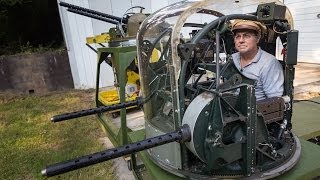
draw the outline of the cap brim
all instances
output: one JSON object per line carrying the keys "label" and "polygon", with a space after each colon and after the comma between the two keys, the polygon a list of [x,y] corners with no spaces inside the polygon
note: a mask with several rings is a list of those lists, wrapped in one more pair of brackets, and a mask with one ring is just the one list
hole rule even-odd
{"label": "cap brim", "polygon": [[261,32],[260,28],[253,26],[245,24],[240,24],[242,25],[238,25],[234,27],[233,27],[232,31],[241,30],[253,30],[259,32]]}

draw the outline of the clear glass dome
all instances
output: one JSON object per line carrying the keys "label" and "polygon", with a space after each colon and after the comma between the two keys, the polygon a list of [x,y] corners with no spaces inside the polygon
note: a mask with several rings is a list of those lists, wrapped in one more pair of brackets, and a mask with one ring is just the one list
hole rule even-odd
{"label": "clear glass dome", "polygon": [[[159,126],[165,131],[169,131],[178,127],[181,125],[181,110],[179,96],[179,78],[182,64],[177,47],[185,42],[189,41],[193,32],[203,28],[203,26],[225,15],[236,14],[246,14],[255,13],[259,4],[275,2],[274,0],[206,0],[202,1],[194,0],[192,1],[181,1],[163,8],[147,17],[141,25],[137,37],[139,70],[141,83],[141,90],[144,98],[152,98],[144,106],[145,119],[148,121],[161,122]],[[286,11],[286,19],[293,29],[293,23],[292,16],[288,8]],[[284,5],[280,1],[276,1],[277,4]]]}

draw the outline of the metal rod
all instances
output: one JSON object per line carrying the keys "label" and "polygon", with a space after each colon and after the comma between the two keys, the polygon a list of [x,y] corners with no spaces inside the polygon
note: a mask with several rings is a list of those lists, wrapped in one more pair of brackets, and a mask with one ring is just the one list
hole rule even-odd
{"label": "metal rod", "polygon": [[76,118],[90,115],[100,113],[123,108],[134,106],[142,104],[142,102],[138,100],[137,100],[129,102],[116,104],[115,105],[105,106],[95,108],[84,110],[68,113],[57,115],[52,117],[51,120],[53,122],[58,122],[62,121]]}
{"label": "metal rod", "polygon": [[54,164],[47,167],[41,171],[42,175],[50,177],[85,167],[113,159],[126,155],[141,151],[147,149],[165,144],[176,141],[181,143],[186,142],[191,140],[191,134],[189,126],[185,123],[181,128],[176,131],[165,134],[140,141],[115,148],[80,157],[67,161]]}
{"label": "metal rod", "polygon": [[71,8],[67,9],[67,11],[77,14],[78,14],[88,17],[99,20],[113,24],[117,25],[118,23],[119,25],[119,22],[115,20],[110,19],[102,16],[91,13],[90,13],[83,11],[75,9],[69,9]]}
{"label": "metal rod", "polygon": [[63,2],[60,2],[59,5],[65,7],[70,8],[68,9],[73,9],[87,12],[88,13],[94,14],[107,18],[115,20],[119,22],[120,22],[122,18],[115,16],[103,13],[93,10],[85,8],[78,6]]}
{"label": "metal rod", "polygon": [[219,87],[220,81],[220,67],[219,63],[220,59],[219,55],[220,51],[220,34],[217,28],[216,31],[216,89],[220,88]]}
{"label": "metal rod", "polygon": [[87,46],[96,53],[99,52],[91,46],[87,43],[86,42],[86,46]]}

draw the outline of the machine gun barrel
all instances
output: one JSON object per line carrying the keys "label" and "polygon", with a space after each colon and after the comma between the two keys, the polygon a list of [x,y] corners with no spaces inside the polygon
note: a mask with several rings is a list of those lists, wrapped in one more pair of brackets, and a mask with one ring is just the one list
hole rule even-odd
{"label": "machine gun barrel", "polygon": [[81,11],[74,9],[67,9],[67,11],[77,14],[78,14],[88,17],[99,20],[113,24],[117,25],[119,22],[115,20],[109,19],[95,14],[84,12],[86,11]]}
{"label": "machine gun barrel", "polygon": [[186,142],[191,140],[191,134],[189,126],[185,123],[181,128],[176,131],[168,133],[133,143],[132,143],[118,147],[88,155],[73,159],[68,161],[62,162],[48,166],[41,171],[42,175],[50,177],[85,167],[116,158],[127,155],[161,145],[176,141],[180,143]]}
{"label": "machine gun barrel", "polygon": [[139,99],[141,98],[137,98],[137,100],[132,101],[124,103],[114,104],[116,105],[105,106],[94,108],[89,109],[85,110],[77,111],[74,112],[57,115],[52,117],[51,120],[53,122],[58,122],[62,121],[76,118],[90,115],[105,112],[119,109],[124,108],[135,106],[143,104],[142,100]]}
{"label": "machine gun barrel", "polygon": [[[77,12],[81,11],[86,13],[94,15],[99,16],[106,18],[108,18],[115,21],[120,22],[126,23],[128,21],[125,19],[122,20],[122,18],[115,16],[107,14],[93,10],[85,8],[78,6],[63,2],[60,2],[59,5],[65,7],[66,7],[70,10],[68,11],[73,12],[75,11],[70,11],[72,9],[77,11]],[[79,14],[81,13],[76,13]],[[85,14],[80,14],[83,15]]]}

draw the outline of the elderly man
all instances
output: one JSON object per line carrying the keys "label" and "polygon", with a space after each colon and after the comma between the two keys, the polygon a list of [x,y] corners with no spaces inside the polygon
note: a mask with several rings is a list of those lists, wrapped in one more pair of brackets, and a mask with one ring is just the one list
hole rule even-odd
{"label": "elderly man", "polygon": [[241,20],[236,20],[232,25],[232,30],[234,34],[234,39],[235,47],[238,52],[232,55],[234,62],[239,71],[245,76],[249,78],[257,81],[255,88],[255,93],[257,101],[272,97],[279,97],[283,95],[284,88],[283,86],[284,82],[284,78],[282,66],[274,56],[262,50],[258,45],[261,38],[263,32],[266,28],[260,23],[255,21]]}

